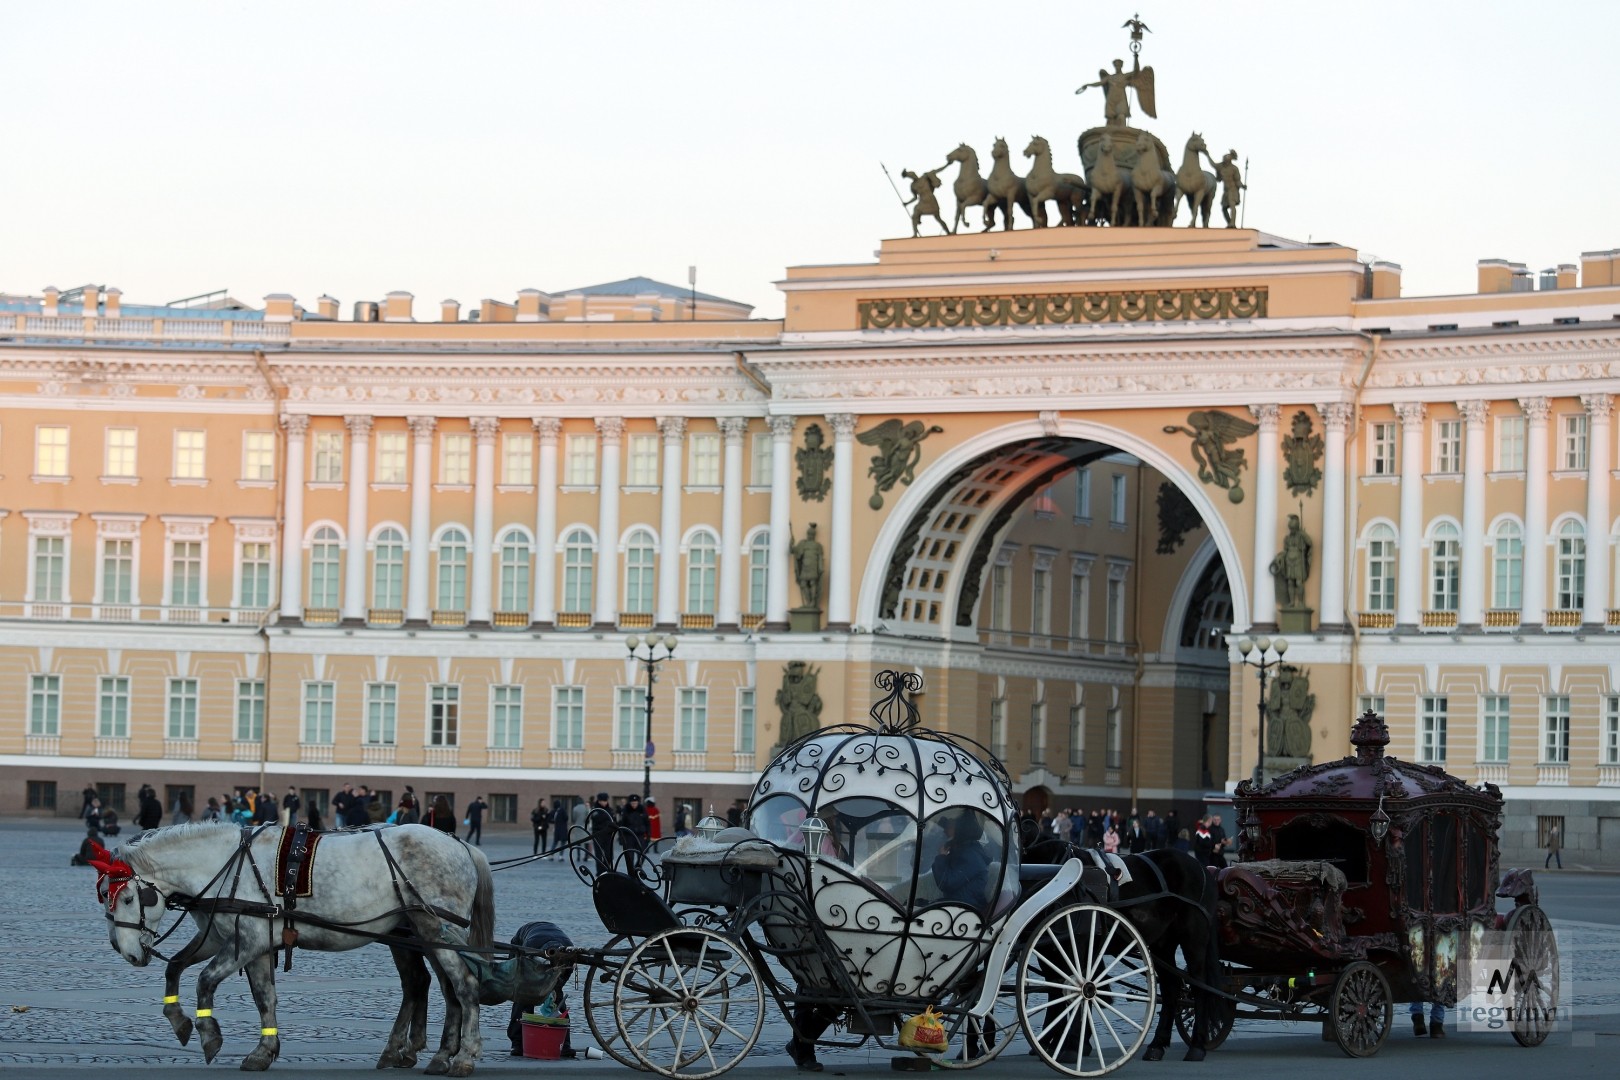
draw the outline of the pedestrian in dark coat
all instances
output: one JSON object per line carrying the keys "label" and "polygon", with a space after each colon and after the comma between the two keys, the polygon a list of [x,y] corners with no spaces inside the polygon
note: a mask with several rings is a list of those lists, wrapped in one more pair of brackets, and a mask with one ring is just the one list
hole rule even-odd
{"label": "pedestrian in dark coat", "polygon": [[593,855],[596,861],[597,872],[601,873],[611,869],[616,821],[607,792],[599,792],[588,814],[587,827],[593,842]]}
{"label": "pedestrian in dark coat", "polygon": [[354,799],[352,785],[346,783],[330,800],[330,808],[336,829],[346,828],[349,823],[348,816],[350,807]]}
{"label": "pedestrian in dark coat", "polygon": [[406,785],[398,804],[399,813],[398,824],[414,824],[420,822],[421,812],[420,803],[415,793],[413,785]]}
{"label": "pedestrian in dark coat", "polygon": [[546,804],[543,797],[540,797],[530,815],[533,835],[532,855],[537,856],[541,854],[546,846],[550,830],[550,809]]}
{"label": "pedestrian in dark coat", "polygon": [[467,833],[465,839],[470,843],[475,843],[481,847],[482,824],[483,816],[489,805],[482,800],[482,795],[476,795],[473,801],[468,805],[466,817]]}
{"label": "pedestrian in dark coat", "polygon": [[278,820],[278,810],[274,797],[269,792],[258,794],[254,813],[254,823],[264,825],[275,824]]}
{"label": "pedestrian in dark coat", "polygon": [[422,823],[454,836],[456,832],[456,827],[453,811],[444,795],[437,795],[423,819]]}
{"label": "pedestrian in dark coat", "polygon": [[163,808],[153,792],[149,788],[145,788],[141,796],[135,822],[138,828],[143,831],[156,828],[161,825],[163,816]]}
{"label": "pedestrian in dark coat", "polygon": [[620,815],[620,826],[632,835],[639,850],[645,850],[650,836],[650,822],[639,795],[631,794],[627,798]]}
{"label": "pedestrian in dark coat", "polygon": [[1149,849],[1150,843],[1148,835],[1138,820],[1132,819],[1124,839],[1129,854],[1140,854]]}
{"label": "pedestrian in dark coat", "polygon": [[294,786],[290,785],[282,800],[283,818],[282,823],[286,826],[290,827],[296,824],[302,802]]}
{"label": "pedestrian in dark coat", "polygon": [[568,842],[569,812],[565,807],[561,799],[555,799],[551,810],[550,819],[552,831],[552,854],[561,857],[564,849]]}

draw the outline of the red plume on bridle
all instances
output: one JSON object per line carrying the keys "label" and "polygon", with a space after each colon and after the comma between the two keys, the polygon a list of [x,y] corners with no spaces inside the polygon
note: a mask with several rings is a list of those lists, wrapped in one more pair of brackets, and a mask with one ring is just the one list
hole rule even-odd
{"label": "red plume on bridle", "polygon": [[99,872],[96,885],[98,898],[104,881],[108,887],[107,902],[109,906],[116,900],[120,892],[134,877],[133,870],[125,861],[116,858],[103,846],[95,840],[90,840],[93,856],[88,862]]}

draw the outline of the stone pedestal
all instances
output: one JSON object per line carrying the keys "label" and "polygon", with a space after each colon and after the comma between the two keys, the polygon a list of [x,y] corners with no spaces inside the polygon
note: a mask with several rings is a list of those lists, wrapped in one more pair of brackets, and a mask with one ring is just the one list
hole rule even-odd
{"label": "stone pedestal", "polygon": [[1307,607],[1281,607],[1278,611],[1278,631],[1283,634],[1308,634],[1314,632],[1314,609]]}
{"label": "stone pedestal", "polygon": [[823,609],[816,607],[798,607],[790,610],[789,615],[789,631],[797,633],[810,633],[819,632],[822,628]]}
{"label": "stone pedestal", "polygon": [[1267,755],[1264,760],[1264,778],[1268,783],[1276,778],[1297,768],[1312,764],[1311,758],[1305,757],[1295,757],[1273,756]]}

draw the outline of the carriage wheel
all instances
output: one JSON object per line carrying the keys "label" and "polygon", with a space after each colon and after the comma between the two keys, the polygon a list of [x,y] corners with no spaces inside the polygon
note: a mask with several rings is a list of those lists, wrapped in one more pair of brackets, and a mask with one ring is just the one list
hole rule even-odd
{"label": "carriage wheel", "polygon": [[[1205,1018],[1205,1049],[1211,1051],[1219,1048],[1231,1033],[1235,1019],[1236,1003],[1223,998],[1214,998],[1210,1003],[1210,1009]],[[1175,1016],[1175,1025],[1184,1043],[1190,1047],[1193,1043],[1192,1033],[1196,1015],[1194,993],[1188,988],[1184,987]]]}
{"label": "carriage wheel", "polygon": [[763,1022],[763,993],[758,973],[748,953],[733,939],[710,929],[679,927],[659,932],[633,949],[615,981],[613,1002],[615,1016],[622,1043],[642,1067],[674,1080],[702,1080],[722,1074],[744,1058],[757,1042]]}
{"label": "carriage wheel", "polygon": [[1393,1007],[1391,988],[1383,972],[1371,962],[1360,960],[1349,965],[1334,983],[1329,1001],[1328,1018],[1335,1040],[1346,1054],[1353,1057],[1368,1057],[1376,1054],[1387,1038],[1392,1025]]}
{"label": "carriage wheel", "polygon": [[1038,924],[1018,964],[1018,1006],[1023,1030],[1032,1047],[1052,1068],[1072,1076],[1096,1076],[1111,1072],[1133,1056],[1147,1038],[1152,1021],[1156,990],[1151,957],[1144,939],[1122,915],[1108,908],[1082,904],[1060,908]]}
{"label": "carriage wheel", "polygon": [[[621,1064],[644,1071],[645,1067],[629,1052],[622,1039],[613,1009],[613,987],[619,972],[617,968],[600,965],[591,965],[584,968],[582,974],[582,999],[586,1022],[592,1035],[606,1054]],[[627,947],[629,939],[621,935],[613,938],[602,947],[600,953],[610,953],[614,950]],[[640,1000],[644,1000],[648,991],[645,986],[633,985],[625,992]]]}
{"label": "carriage wheel", "polygon": [[1512,1033],[1516,1041],[1527,1047],[1539,1046],[1547,1037],[1555,1021],[1560,989],[1559,956],[1550,921],[1538,906],[1530,904],[1517,907],[1508,917],[1505,930],[1512,935],[1512,962],[1522,973],[1515,1002],[1516,1012]]}
{"label": "carriage wheel", "polygon": [[965,1010],[977,994],[953,1004],[962,1011],[952,1015],[948,1011],[945,1023],[949,1047],[943,1054],[925,1054],[933,1063],[945,1069],[970,1069],[989,1062],[1001,1054],[1020,1034],[1016,975],[1015,970],[1009,970],[1000,978],[1000,988],[988,1013],[981,1017],[969,1015]]}

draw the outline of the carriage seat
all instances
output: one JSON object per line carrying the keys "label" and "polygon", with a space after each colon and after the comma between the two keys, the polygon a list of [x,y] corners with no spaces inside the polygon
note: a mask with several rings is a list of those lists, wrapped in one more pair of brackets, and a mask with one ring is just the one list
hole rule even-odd
{"label": "carriage seat", "polygon": [[609,870],[598,874],[592,884],[592,894],[598,916],[610,934],[643,938],[680,925],[680,919],[659,895],[638,879],[619,871]]}
{"label": "carriage seat", "polygon": [[[914,894],[914,907],[920,907],[944,899],[931,871],[924,871],[917,879]],[[991,920],[999,919],[1016,904],[1021,894],[1018,881],[1007,881],[1002,884],[1001,891],[996,897],[989,914]],[[1002,862],[994,861],[989,864],[986,882],[998,882],[1002,874]]]}

